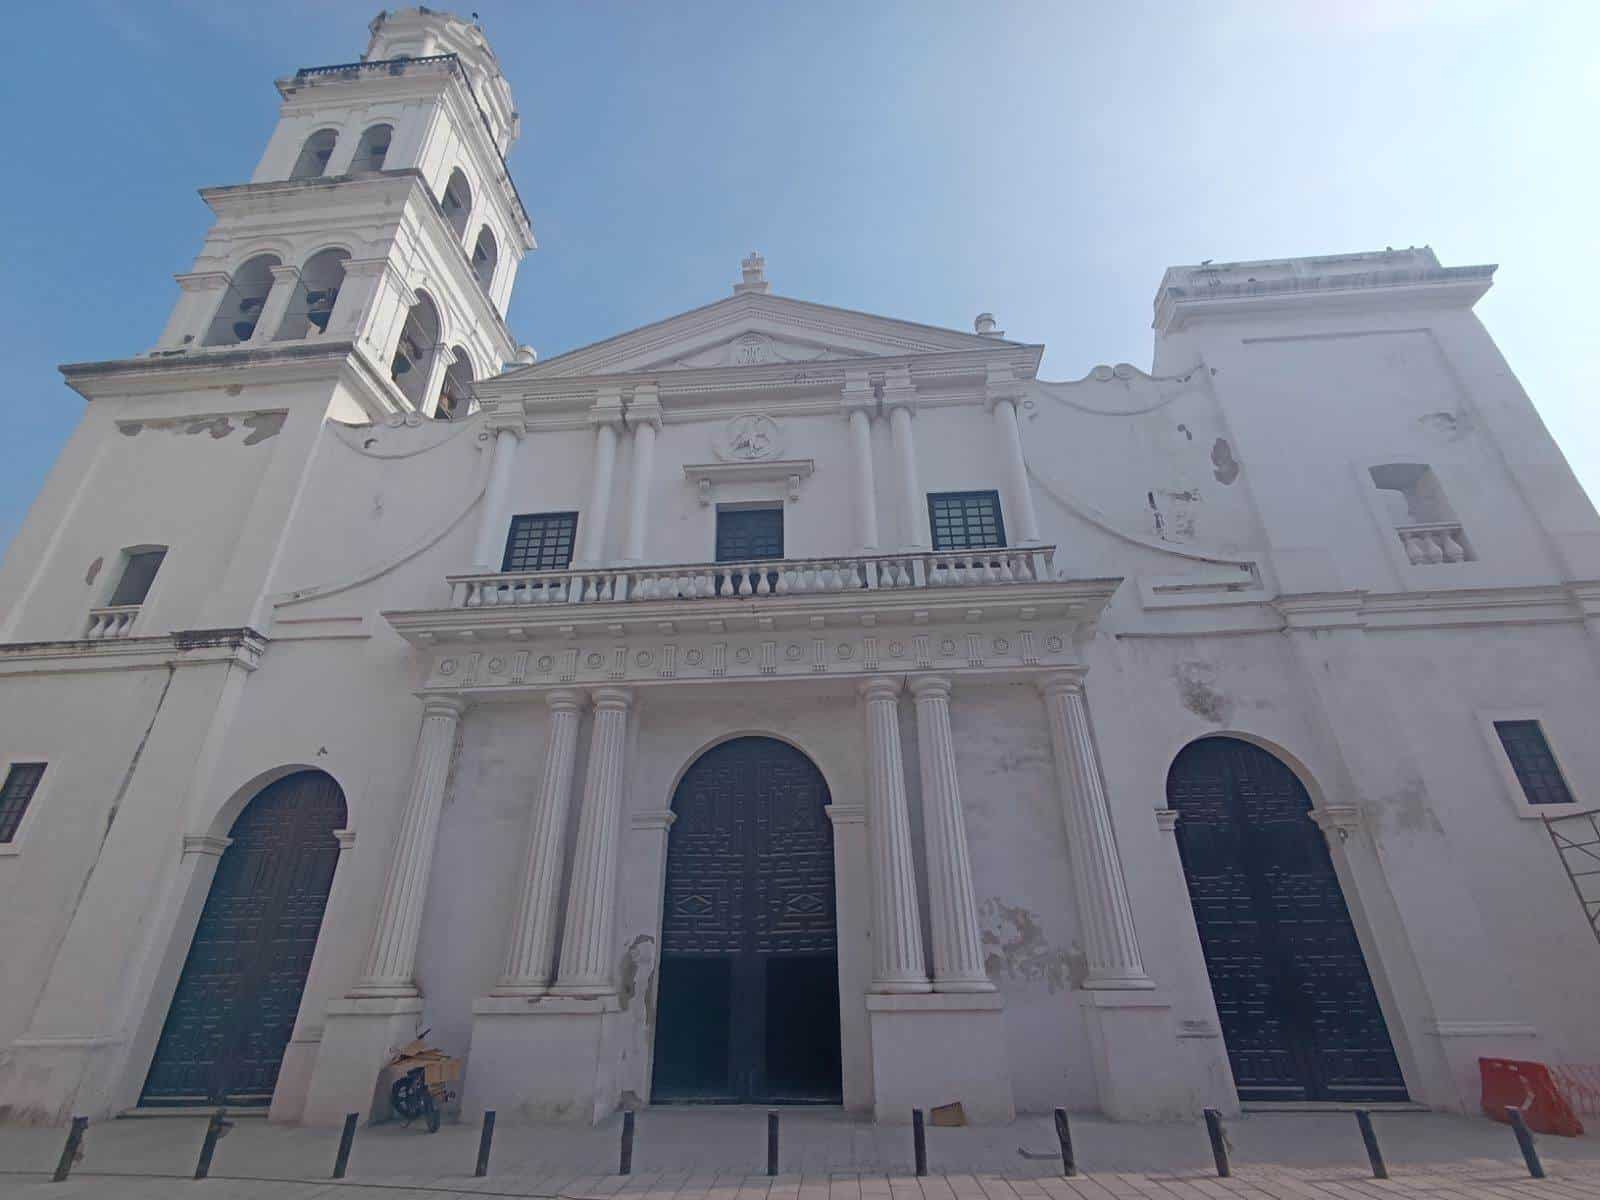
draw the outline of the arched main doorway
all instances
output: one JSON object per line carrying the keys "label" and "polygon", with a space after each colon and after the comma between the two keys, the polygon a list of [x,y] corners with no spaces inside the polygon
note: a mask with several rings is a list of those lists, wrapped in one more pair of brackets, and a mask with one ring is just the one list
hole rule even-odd
{"label": "arched main doorway", "polygon": [[265,787],[248,804],[228,832],[232,842],[220,860],[141,1094],[141,1104],[263,1106],[270,1103],[285,1049],[292,1033],[337,863],[339,846],[332,833],[346,824],[346,801],[336,781],[324,772],[311,770],[290,774]]}
{"label": "arched main doorway", "polygon": [[1311,798],[1287,764],[1253,743],[1220,735],[1193,742],[1174,759],[1167,781],[1168,805],[1179,811],[1176,837],[1235,1082],[1242,1100],[1404,1100],[1407,1093],[1368,969],[1322,834],[1310,819]]}
{"label": "arched main doorway", "polygon": [[828,789],[818,769],[803,752],[774,738],[742,737],[720,744],[700,756],[684,775],[671,802],[676,819],[669,833],[658,997],[652,1097],[653,1101],[838,1103],[842,1095],[833,848]]}

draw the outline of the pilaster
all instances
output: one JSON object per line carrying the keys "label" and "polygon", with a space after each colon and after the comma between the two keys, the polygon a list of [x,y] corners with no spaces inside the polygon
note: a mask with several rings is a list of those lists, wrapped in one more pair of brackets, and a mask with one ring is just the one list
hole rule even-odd
{"label": "pilaster", "polygon": [[875,553],[879,547],[879,528],[875,477],[871,441],[870,421],[877,409],[877,399],[872,390],[865,371],[848,371],[841,397],[841,409],[845,413],[849,426],[855,475],[857,527],[857,539],[861,553]]}
{"label": "pilaster", "polygon": [[1041,541],[1038,519],[1027,471],[1018,422],[1018,405],[1021,399],[1021,386],[1014,378],[1011,368],[990,364],[986,369],[986,404],[992,414],[1006,466],[1007,492],[1007,507],[1020,534],[1020,545],[1038,545]]}
{"label": "pilaster", "polygon": [[517,447],[523,435],[524,415],[520,402],[512,402],[500,407],[488,417],[479,438],[490,442],[491,465],[481,507],[474,551],[474,568],[483,571],[496,571],[501,566],[507,521],[506,507]]}
{"label": "pilaster", "polygon": [[589,504],[580,517],[580,547],[575,566],[597,566],[604,560],[619,430],[622,426],[624,413],[620,388],[602,388],[590,410],[589,421],[595,431]]}
{"label": "pilaster", "polygon": [[926,549],[931,545],[925,496],[921,486],[914,417],[918,399],[908,367],[891,368],[885,381],[882,397],[884,409],[889,413],[901,485],[902,531],[907,549]]}
{"label": "pilaster", "polygon": [[648,536],[649,494],[653,477],[655,440],[661,425],[662,413],[657,387],[651,383],[637,386],[625,412],[633,440],[633,477],[631,486],[629,519],[623,558],[629,562],[643,562]]}
{"label": "pilaster", "polygon": [[225,271],[181,273],[174,277],[180,288],[180,297],[156,346],[157,352],[198,348],[206,331],[231,283],[231,276]]}

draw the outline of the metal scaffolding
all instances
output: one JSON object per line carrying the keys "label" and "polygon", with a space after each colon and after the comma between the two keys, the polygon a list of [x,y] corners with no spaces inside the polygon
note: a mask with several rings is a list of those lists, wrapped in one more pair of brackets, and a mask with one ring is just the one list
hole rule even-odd
{"label": "metal scaffolding", "polygon": [[1600,941],[1600,808],[1557,818],[1545,818],[1544,823],[1597,940]]}

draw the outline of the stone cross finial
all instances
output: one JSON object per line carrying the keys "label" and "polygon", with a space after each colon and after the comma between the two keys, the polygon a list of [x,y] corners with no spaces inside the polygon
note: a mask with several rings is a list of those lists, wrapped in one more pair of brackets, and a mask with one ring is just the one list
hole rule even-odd
{"label": "stone cross finial", "polygon": [[749,292],[768,293],[769,285],[764,276],[765,259],[759,252],[753,251],[741,261],[742,282],[735,285],[733,290],[735,295]]}

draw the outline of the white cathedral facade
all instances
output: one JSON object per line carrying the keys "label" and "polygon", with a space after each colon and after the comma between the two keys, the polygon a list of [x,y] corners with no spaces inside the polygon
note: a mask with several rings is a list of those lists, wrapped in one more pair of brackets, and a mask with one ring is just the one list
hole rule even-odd
{"label": "white cathedral facade", "polygon": [[1171,268],[1155,290],[1153,370],[1100,366],[1064,383],[1037,378],[1042,346],[1007,340],[987,314],[958,332],[773,295],[754,254],[731,296],[543,362],[516,343],[502,317],[533,229],[503,160],[519,129],[509,87],[479,29],[450,15],[415,8],[379,16],[365,58],[280,79],[281,119],[250,182],[202,191],[216,221],[153,350],[63,368],[89,406],[0,569],[0,1119],[40,1122],[183,1105],[269,1106],[272,1118],[323,1124],[383,1109],[374,1085],[392,1047],[419,1031],[464,1062],[462,1111],[590,1121],[623,1107],[681,1102],[830,1103],[889,1122],[955,1100],[978,1122],[1062,1106],[1145,1120],[1252,1102],[1403,1100],[1473,1111],[1480,1057],[1599,1063],[1597,906],[1570,879],[1550,834],[1600,803],[1600,519],[1476,316],[1492,267],[1443,267],[1429,249]]}

